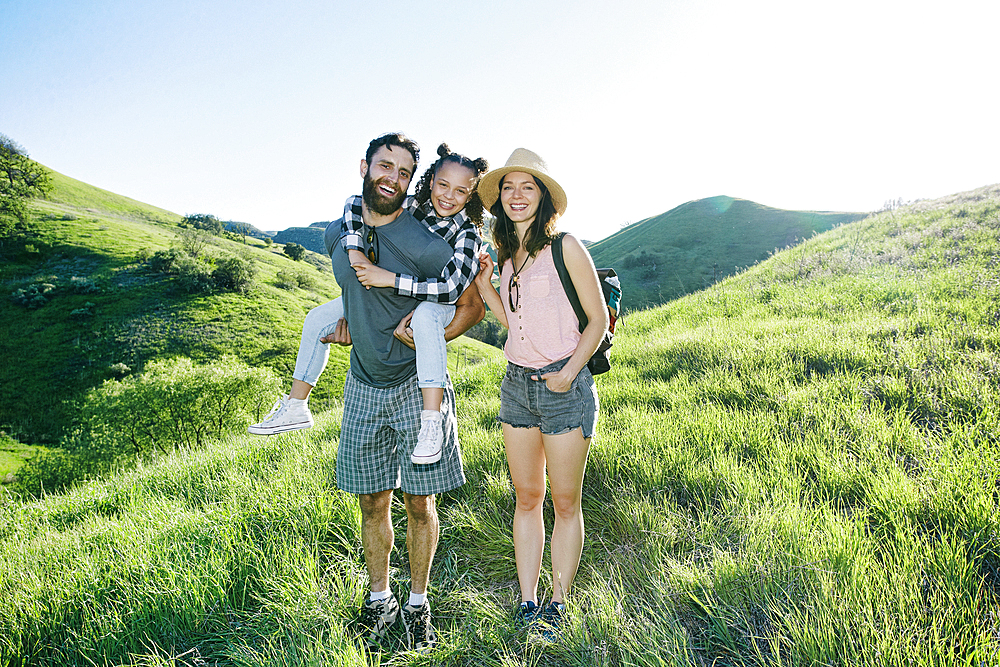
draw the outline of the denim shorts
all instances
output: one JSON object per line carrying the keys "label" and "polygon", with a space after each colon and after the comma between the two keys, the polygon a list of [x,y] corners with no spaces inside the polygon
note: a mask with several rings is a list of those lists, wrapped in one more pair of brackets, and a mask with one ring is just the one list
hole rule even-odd
{"label": "denim shorts", "polygon": [[549,389],[544,379],[537,379],[543,374],[560,370],[568,362],[568,357],[538,369],[525,368],[509,362],[501,387],[501,406],[498,420],[516,428],[539,428],[543,434],[554,435],[566,433],[580,427],[584,438],[591,438],[594,434],[599,406],[595,382],[588,368],[584,367],[573,381],[569,390],[565,392],[556,392]]}

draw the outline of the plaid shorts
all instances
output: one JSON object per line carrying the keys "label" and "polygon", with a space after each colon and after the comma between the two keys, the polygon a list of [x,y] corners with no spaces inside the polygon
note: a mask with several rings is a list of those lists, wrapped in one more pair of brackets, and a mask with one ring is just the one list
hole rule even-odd
{"label": "plaid shorts", "polygon": [[415,375],[397,387],[379,388],[363,384],[348,371],[345,385],[343,414],[336,466],[338,488],[352,494],[369,494],[397,488],[410,495],[431,495],[445,492],[461,486],[465,480],[458,442],[454,392],[449,379],[442,402],[444,440],[441,460],[432,464],[415,465],[409,459],[416,445],[421,423],[422,396]]}

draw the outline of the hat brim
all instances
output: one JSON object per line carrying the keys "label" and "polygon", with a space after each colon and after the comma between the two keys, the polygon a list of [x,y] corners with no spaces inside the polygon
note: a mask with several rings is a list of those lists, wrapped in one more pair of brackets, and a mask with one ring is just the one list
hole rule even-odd
{"label": "hat brim", "polygon": [[485,209],[489,210],[499,197],[499,187],[504,176],[509,173],[516,172],[528,173],[542,182],[549,191],[556,212],[561,216],[565,211],[568,203],[566,194],[562,187],[547,173],[529,167],[510,165],[489,172],[482,177],[477,188],[479,195]]}

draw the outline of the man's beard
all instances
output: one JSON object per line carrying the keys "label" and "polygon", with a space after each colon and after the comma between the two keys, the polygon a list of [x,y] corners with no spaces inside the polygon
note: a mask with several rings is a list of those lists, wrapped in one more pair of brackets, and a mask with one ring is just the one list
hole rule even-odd
{"label": "man's beard", "polygon": [[380,192],[377,187],[378,183],[370,179],[369,175],[366,174],[363,180],[363,192],[362,190],[363,201],[370,211],[379,215],[389,215],[398,211],[401,207],[406,195],[405,191],[399,189],[397,184],[397,194],[391,198],[387,197]]}

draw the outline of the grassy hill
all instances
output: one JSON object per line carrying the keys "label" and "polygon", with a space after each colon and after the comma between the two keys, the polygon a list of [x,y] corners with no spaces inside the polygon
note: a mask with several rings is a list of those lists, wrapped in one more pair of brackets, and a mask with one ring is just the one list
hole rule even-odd
{"label": "grassy hill", "polygon": [[[565,636],[552,646],[527,641],[510,620],[518,589],[509,534],[514,503],[496,417],[503,366],[500,360],[475,365],[455,375],[467,485],[439,499],[443,530],[430,588],[441,645],[430,657],[390,652],[369,657],[355,646],[346,629],[365,592],[356,500],[334,489],[339,408],[321,416],[314,430],[269,439],[238,437],[36,502],[0,502],[0,664],[341,665],[992,665],[1000,663],[1000,267],[1000,185],[839,226],[696,294],[621,320],[611,371],[598,379],[602,411],[584,486],[587,540]],[[405,532],[398,523],[392,564],[394,591],[406,595]]]}
{"label": "grassy hill", "polygon": [[745,200],[720,196],[686,203],[660,215],[635,223],[588,247],[598,267],[614,267],[622,279],[625,290],[625,305],[630,310],[638,310],[660,304],[707,287],[766,258],[776,250],[791,246],[838,225],[861,219],[868,214],[779,210]]}
{"label": "grassy hill", "polygon": [[[177,243],[182,216],[117,195],[53,172],[53,189],[47,199],[34,202],[34,232],[19,246],[6,247],[0,271],[4,294],[0,301],[0,432],[6,431],[22,443],[53,445],[75,416],[75,401],[105,379],[140,372],[151,359],[182,355],[201,362],[231,353],[251,365],[268,365],[290,379],[303,319],[309,309],[340,294],[327,258],[308,252],[307,261],[294,262],[282,254],[280,246],[268,247],[251,237],[244,243],[213,236],[206,252],[211,257],[241,256],[251,260],[258,270],[255,287],[248,293],[187,294],[171,276],[151,272],[142,258]],[[335,348],[328,369],[314,393],[313,404],[321,410],[341,393],[348,360],[347,350]],[[27,308],[8,298],[20,289],[47,290],[43,307]],[[278,288],[278,272],[299,277],[304,288]],[[469,346],[473,357],[478,356],[471,341],[457,343],[451,347]]]}

